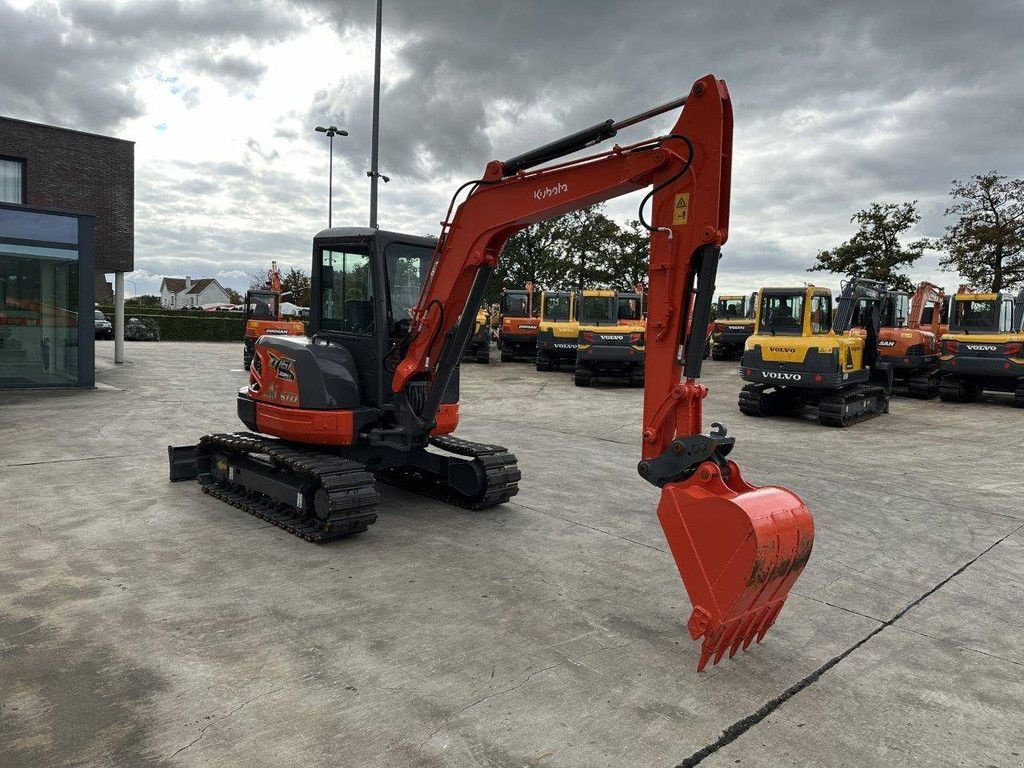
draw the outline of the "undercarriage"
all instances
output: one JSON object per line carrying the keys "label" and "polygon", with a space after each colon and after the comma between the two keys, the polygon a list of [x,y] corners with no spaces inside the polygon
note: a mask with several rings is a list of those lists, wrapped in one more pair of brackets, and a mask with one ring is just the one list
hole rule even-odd
{"label": "undercarriage", "polygon": [[420,447],[406,452],[378,447],[334,449],[298,444],[248,432],[203,435],[198,445],[169,448],[171,481],[197,479],[204,492],[309,541],[323,542],[364,531],[376,521],[379,499],[374,480],[476,511],[506,502],[518,492],[519,471],[515,456],[501,446],[476,443],[450,437],[430,438],[430,445],[435,451]]}

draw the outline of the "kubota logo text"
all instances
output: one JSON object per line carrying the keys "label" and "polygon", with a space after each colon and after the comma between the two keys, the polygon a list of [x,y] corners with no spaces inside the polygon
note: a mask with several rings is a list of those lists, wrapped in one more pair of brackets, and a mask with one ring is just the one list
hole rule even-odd
{"label": "kubota logo text", "polygon": [[553,186],[535,190],[533,194],[534,198],[538,201],[565,193],[569,189],[567,184],[561,182]]}
{"label": "kubota logo text", "polygon": [[965,344],[966,348],[971,351],[983,351],[988,352],[997,351],[998,347],[995,345],[971,344]]}
{"label": "kubota logo text", "polygon": [[763,378],[787,381],[788,380],[800,380],[802,374],[796,373],[775,372],[769,371],[762,371],[761,373]]}

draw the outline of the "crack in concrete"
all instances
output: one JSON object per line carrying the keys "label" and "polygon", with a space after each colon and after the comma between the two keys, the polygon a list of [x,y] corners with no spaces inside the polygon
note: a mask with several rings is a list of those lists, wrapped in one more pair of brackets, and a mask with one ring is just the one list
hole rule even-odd
{"label": "crack in concrete", "polygon": [[718,739],[702,748],[678,764],[675,768],[691,768],[701,763],[708,757],[736,740],[746,732],[769,716],[790,699],[818,680],[827,672],[836,666],[877,635],[894,625],[909,612],[966,570],[1000,544],[1024,528],[1022,524],[995,542],[962,566],[908,604],[898,613],[841,653],[830,659],[813,672],[785,690],[754,712],[724,729]]}
{"label": "crack in concrete", "polygon": [[209,728],[230,718],[244,707],[256,700],[284,690],[284,686],[276,689],[259,694],[245,701],[230,711],[226,715],[208,723],[201,728],[198,736],[190,743],[180,748],[170,755],[168,759],[172,758],[193,746],[201,740]]}
{"label": "crack in concrete", "polygon": [[[467,711],[491,699],[505,695],[522,687],[534,677],[555,668],[567,663],[575,663],[585,667],[579,660],[607,650],[618,650],[637,643],[637,638],[624,643],[617,645],[602,646],[596,649],[577,656],[570,656],[566,655],[565,659],[541,668],[530,673],[520,682],[503,690],[492,693],[479,698],[448,717],[424,739],[419,743],[420,749],[438,733]],[[585,633],[582,637],[592,633]]]}
{"label": "crack in concrete", "polygon": [[3,466],[10,467],[21,467],[65,463],[93,461],[110,459],[129,458],[135,454],[126,454],[122,455],[102,456],[91,457],[56,459],[20,463],[8,464]]}
{"label": "crack in concrete", "polygon": [[897,630],[924,637],[938,642],[947,644],[963,650],[975,653],[1019,666],[1024,667],[1024,663],[996,654],[985,651],[960,643],[953,639],[934,636],[920,631],[902,627],[893,627]]}
{"label": "crack in concrete", "polygon": [[520,688],[535,676],[561,665],[564,662],[560,661],[537,670],[531,673],[520,682],[515,685],[503,690],[482,697],[464,707],[454,714],[449,717],[423,740],[419,746],[422,747],[434,737],[439,732],[464,713],[469,710],[490,699],[504,695]]}
{"label": "crack in concrete", "polygon": [[879,618],[850,609],[840,605],[806,595],[795,590],[791,590],[791,594],[806,599],[816,602],[820,604],[838,609],[848,613],[880,623],[884,623],[884,620]]}
{"label": "crack in concrete", "polygon": [[630,543],[638,545],[663,554],[667,554],[667,551],[643,542],[613,533],[613,532],[584,523],[574,519],[561,516],[548,511],[532,507],[520,501],[516,500],[508,503],[521,507],[537,513],[577,525],[602,534]]}

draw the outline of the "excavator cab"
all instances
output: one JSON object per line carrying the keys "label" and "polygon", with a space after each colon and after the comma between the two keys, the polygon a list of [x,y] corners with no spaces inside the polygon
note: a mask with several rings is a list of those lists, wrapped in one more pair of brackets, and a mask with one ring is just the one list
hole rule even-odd
{"label": "excavator cab", "polygon": [[746,295],[719,295],[717,303],[714,323],[712,328],[710,357],[715,360],[727,360],[741,355],[746,341],[754,331],[754,318],[757,292]]}
{"label": "excavator cab", "polygon": [[536,371],[549,371],[559,368],[563,365],[575,365],[579,324],[577,315],[579,298],[575,292],[553,291],[544,291],[541,295],[541,301],[537,340]]}
{"label": "excavator cab", "polygon": [[518,358],[534,359],[536,355],[538,327],[538,322],[533,310],[533,288],[529,283],[526,289],[506,289],[502,294],[499,307],[500,317],[499,345],[501,362],[513,362]]}

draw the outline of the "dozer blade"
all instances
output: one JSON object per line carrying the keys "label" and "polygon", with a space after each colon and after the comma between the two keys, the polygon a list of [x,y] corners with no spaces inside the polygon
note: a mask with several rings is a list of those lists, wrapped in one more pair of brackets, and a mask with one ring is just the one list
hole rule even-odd
{"label": "dozer blade", "polygon": [[706,462],[686,481],[665,484],[657,513],[693,607],[687,626],[693,640],[704,638],[697,670],[702,671],[710,659],[717,664],[727,651],[731,658],[742,645],[744,651],[755,639],[760,642],[779,614],[789,592],[809,559],[815,534],[812,515],[797,494],[780,487],[755,487],[743,481],[736,463],[728,461],[725,477],[718,463]]}

